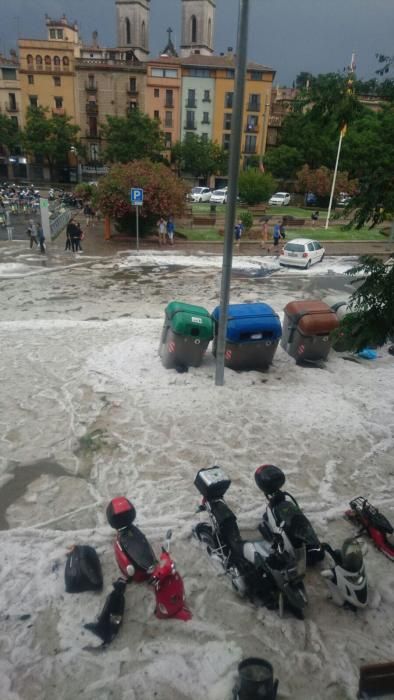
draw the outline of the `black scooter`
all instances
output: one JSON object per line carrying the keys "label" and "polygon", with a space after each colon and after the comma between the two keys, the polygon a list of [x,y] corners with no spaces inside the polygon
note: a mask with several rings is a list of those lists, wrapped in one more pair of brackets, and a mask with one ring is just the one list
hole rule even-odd
{"label": "black scooter", "polygon": [[303,580],[303,575],[294,556],[284,550],[281,538],[273,538],[272,542],[260,539],[256,541],[244,540],[239,530],[236,517],[222,497],[232,483],[219,466],[198,471],[194,484],[204,498],[197,512],[207,512],[211,524],[200,523],[194,527],[193,533],[199,541],[205,544],[208,554],[219,563],[224,572],[230,578],[233,589],[242,597],[246,596],[253,601],[257,600],[270,609],[277,609],[282,617],[285,608],[291,610],[296,617],[302,619],[307,601]]}

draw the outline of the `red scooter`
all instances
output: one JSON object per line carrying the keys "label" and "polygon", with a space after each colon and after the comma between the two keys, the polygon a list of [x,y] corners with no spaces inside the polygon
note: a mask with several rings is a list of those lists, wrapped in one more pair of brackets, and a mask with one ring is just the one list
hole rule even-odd
{"label": "red scooter", "polygon": [[119,497],[111,500],[106,512],[109,524],[118,532],[114,544],[115,558],[122,573],[128,581],[138,583],[146,581],[154,587],[156,599],[155,613],[158,618],[165,619],[174,617],[185,621],[191,619],[192,615],[186,605],[183,581],[176,569],[175,564],[170,555],[170,543],[172,532],[168,530],[165,542],[158,561],[145,535],[133,524],[137,513],[133,505],[126,497]]}
{"label": "red scooter", "polygon": [[366,531],[373,541],[376,547],[386,555],[389,559],[394,560],[394,542],[393,535],[394,531],[393,527],[386,517],[375,507],[370,504],[367,499],[360,496],[349,502],[350,510],[346,511],[345,516],[352,522],[362,526],[359,535]]}

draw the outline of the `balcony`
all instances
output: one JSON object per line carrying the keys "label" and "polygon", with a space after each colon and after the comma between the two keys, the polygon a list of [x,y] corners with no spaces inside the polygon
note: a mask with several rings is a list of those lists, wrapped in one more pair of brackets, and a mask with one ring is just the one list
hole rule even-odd
{"label": "balcony", "polygon": [[172,129],[174,125],[174,124],[173,120],[165,120],[164,125],[165,129],[166,128]]}
{"label": "balcony", "polygon": [[127,94],[134,97],[138,96],[139,92],[136,88],[131,88],[130,86],[127,90]]}
{"label": "balcony", "polygon": [[194,100],[188,99],[185,104],[188,109],[194,109],[198,106],[197,105],[195,98]]}
{"label": "balcony", "polygon": [[55,107],[53,108],[52,109],[52,114],[55,116],[64,116],[66,112],[64,107]]}
{"label": "balcony", "polygon": [[243,151],[243,153],[249,155],[253,155],[257,153],[256,146],[246,145],[245,144]]}
{"label": "balcony", "polygon": [[93,102],[87,102],[86,105],[86,113],[90,115],[97,115],[98,113],[98,107],[97,103]]}
{"label": "balcony", "polygon": [[88,129],[86,131],[86,138],[88,139],[101,140],[101,135],[97,131],[95,132]]}
{"label": "balcony", "polygon": [[172,100],[166,100],[165,104],[165,108],[170,109],[174,108],[174,101]]}
{"label": "balcony", "polygon": [[259,128],[258,125],[247,124],[245,128],[245,132],[248,133],[257,133],[259,132]]}
{"label": "balcony", "polygon": [[212,122],[208,119],[209,120],[203,119],[201,123],[204,125],[210,125],[211,123]]}
{"label": "balcony", "polygon": [[85,83],[85,89],[88,93],[93,94],[97,93],[98,88],[96,83]]}
{"label": "balcony", "polygon": [[249,101],[247,109],[248,111],[259,112],[260,112],[261,106],[261,102],[259,101]]}
{"label": "balcony", "polygon": [[195,122],[186,122],[185,127],[184,125],[185,130],[189,130],[192,131],[197,129]]}
{"label": "balcony", "polygon": [[18,105],[16,104],[12,104],[8,103],[4,106],[6,107],[6,111],[10,113],[16,113],[20,111]]}
{"label": "balcony", "polygon": [[202,102],[207,103],[211,103],[211,98],[209,97],[204,97],[202,100]]}

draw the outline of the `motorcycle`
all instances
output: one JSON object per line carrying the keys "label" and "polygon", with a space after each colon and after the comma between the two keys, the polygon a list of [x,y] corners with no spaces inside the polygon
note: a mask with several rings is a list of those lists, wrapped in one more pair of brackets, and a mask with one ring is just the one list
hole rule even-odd
{"label": "motorcycle", "polygon": [[310,522],[301,509],[296,500],[292,495],[281,489],[285,482],[285,475],[281,469],[273,465],[264,465],[257,468],[255,472],[255,481],[260,490],[262,490],[268,501],[266,509],[263,514],[259,529],[262,535],[271,542],[277,537],[282,537],[284,549],[298,560],[302,559],[302,552],[306,551],[306,564],[311,565],[323,560],[324,556],[324,550]]}
{"label": "motorcycle", "polygon": [[281,538],[275,536],[272,542],[261,540],[255,541],[243,540],[237,524],[237,519],[223,498],[231,483],[221,468],[215,466],[210,468],[198,470],[194,483],[203,498],[197,512],[209,514],[210,525],[202,521],[193,528],[193,534],[205,546],[210,557],[219,564],[230,581],[235,592],[242,597],[248,596],[251,601],[258,600],[271,609],[277,609],[282,617],[285,607],[292,611],[298,618],[303,619],[307,598],[303,582],[303,574],[295,557],[283,548]]}
{"label": "motorcycle", "polygon": [[387,518],[375,507],[368,502],[368,500],[360,496],[349,502],[350,510],[346,511],[345,516],[352,522],[362,526],[358,536],[364,532],[368,533],[377,548],[385,554],[390,560],[394,561],[394,544],[393,535],[394,531],[393,527]]}
{"label": "motorcycle", "polygon": [[106,514],[109,525],[117,531],[114,547],[116,561],[123,575],[128,583],[134,582],[138,583],[146,581],[154,588],[156,599],[155,615],[159,618],[177,618],[185,621],[191,619],[192,615],[186,604],[183,580],[176,570],[176,566],[170,555],[170,542],[172,535],[171,529],[167,533],[166,542],[162,549],[159,559],[157,559],[150,544],[144,534],[133,524],[136,516],[136,511],[132,503],[125,497],[113,498],[107,508]]}
{"label": "motorcycle", "polygon": [[329,555],[333,563],[330,569],[326,569],[321,572],[327,583],[333,600],[337,605],[348,607],[354,610],[358,608],[365,608],[368,604],[368,589],[367,578],[363,560],[363,556],[361,548],[358,542],[353,539],[346,539],[343,544],[341,550],[334,550],[326,543],[323,544],[324,551]]}

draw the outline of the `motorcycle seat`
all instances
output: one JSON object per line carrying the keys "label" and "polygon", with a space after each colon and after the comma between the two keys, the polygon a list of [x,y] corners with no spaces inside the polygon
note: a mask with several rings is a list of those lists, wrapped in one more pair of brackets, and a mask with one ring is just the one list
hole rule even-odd
{"label": "motorcycle seat", "polygon": [[132,561],[136,566],[144,571],[148,571],[153,566],[157,563],[157,561],[152,549],[145,535],[134,525],[130,525],[126,530],[120,532],[119,539],[119,543],[122,549],[125,553]]}

